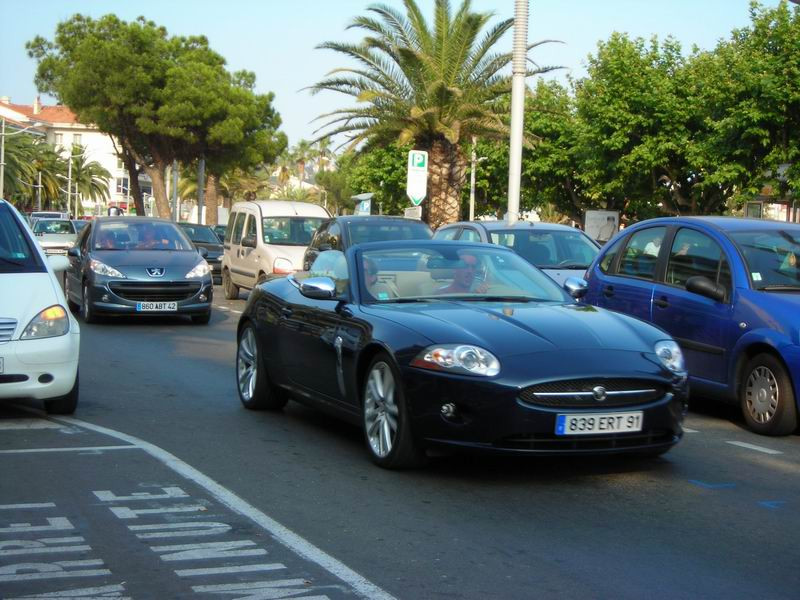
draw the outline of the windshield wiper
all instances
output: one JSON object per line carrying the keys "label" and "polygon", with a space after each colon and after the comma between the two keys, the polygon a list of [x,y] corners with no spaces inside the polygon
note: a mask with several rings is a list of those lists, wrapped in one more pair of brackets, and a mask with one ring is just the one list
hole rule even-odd
{"label": "windshield wiper", "polygon": [[409,297],[405,298],[393,298],[379,301],[374,304],[402,303],[411,303],[434,302],[442,300],[438,298],[422,297]]}
{"label": "windshield wiper", "polygon": [[756,288],[757,290],[762,291],[800,291],[800,285],[782,284],[769,284],[771,285],[766,285]]}
{"label": "windshield wiper", "polygon": [[541,299],[527,296],[505,295],[471,295],[469,296],[449,296],[445,298],[450,300],[473,301],[505,302],[521,302],[525,303],[533,301],[541,301]]}

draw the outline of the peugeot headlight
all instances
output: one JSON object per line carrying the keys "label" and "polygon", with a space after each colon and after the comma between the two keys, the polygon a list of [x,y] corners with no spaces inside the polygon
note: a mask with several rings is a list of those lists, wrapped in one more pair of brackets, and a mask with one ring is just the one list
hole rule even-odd
{"label": "peugeot headlight", "polygon": [[54,305],[43,310],[33,318],[23,331],[20,339],[39,339],[60,336],[66,334],[69,330],[69,319],[65,309],[59,305]]}
{"label": "peugeot headlight", "polygon": [[186,279],[203,277],[207,275],[211,272],[211,268],[205,260],[200,261],[194,268],[185,275]]}
{"label": "peugeot headlight", "polygon": [[116,269],[101,262],[95,259],[91,259],[89,266],[91,270],[95,273],[99,275],[113,277],[125,278],[125,275]]}
{"label": "peugeot headlight", "polygon": [[672,372],[681,374],[686,372],[684,360],[682,352],[678,344],[672,340],[664,340],[656,343],[654,347],[654,351],[663,365]]}
{"label": "peugeot headlight", "polygon": [[498,374],[500,370],[500,364],[497,358],[488,351],[476,346],[468,345],[450,344],[452,345],[439,345],[428,347],[411,362],[412,366],[428,369],[447,371],[460,374],[485,376],[490,377]]}

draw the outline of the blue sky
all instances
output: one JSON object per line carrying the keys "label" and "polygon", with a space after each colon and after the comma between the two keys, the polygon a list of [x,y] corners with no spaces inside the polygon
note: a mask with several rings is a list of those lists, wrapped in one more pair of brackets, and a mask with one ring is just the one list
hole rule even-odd
{"label": "blue sky", "polygon": [[[313,117],[348,104],[348,98],[327,93],[313,96],[301,89],[321,79],[328,70],[342,65],[343,58],[332,52],[313,49],[320,41],[358,41],[356,32],[344,30],[351,19],[373,2],[362,0],[308,0],[301,2],[278,0],[137,0],[39,0],[24,4],[0,0],[4,22],[0,43],[0,95],[10,96],[13,103],[31,104],[35,96],[35,62],[27,57],[23,44],[38,34],[52,40],[57,23],[78,12],[97,17],[111,12],[128,21],[142,15],[166,27],[171,34],[202,34],[208,37],[212,48],[225,57],[231,70],[246,69],[256,72],[258,92],[274,91],[275,102],[291,144],[314,135]],[[539,64],[565,66],[556,77],[563,78],[566,73],[579,77],[584,73],[586,55],[594,52],[598,41],[607,39],[613,31],[624,31],[634,37],[672,36],[679,40],[687,53],[694,43],[704,49],[713,48],[719,39],[728,37],[732,29],[749,24],[749,0],[530,0],[529,40],[558,39],[564,44],[550,44],[533,51],[530,57]],[[513,17],[514,0],[473,0],[474,10],[495,12],[497,19]],[[430,14],[433,0],[417,0],[425,12]],[[400,0],[383,0],[391,6],[402,8]],[[763,0],[764,6],[776,6],[780,0]],[[503,47],[510,50],[512,37],[508,34]],[[52,98],[43,97],[44,104],[54,103]],[[456,7],[460,0],[450,0]]]}

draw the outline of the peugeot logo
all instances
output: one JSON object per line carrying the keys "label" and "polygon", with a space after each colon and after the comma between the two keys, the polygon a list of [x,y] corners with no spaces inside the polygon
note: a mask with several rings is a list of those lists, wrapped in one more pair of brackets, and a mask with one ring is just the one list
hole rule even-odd
{"label": "peugeot logo", "polygon": [[592,390],[593,397],[596,401],[601,402],[605,401],[607,397],[607,391],[604,387],[600,386],[595,386]]}
{"label": "peugeot logo", "polygon": [[147,268],[146,271],[149,276],[154,277],[163,277],[165,273],[165,269],[156,267],[157,268]]}

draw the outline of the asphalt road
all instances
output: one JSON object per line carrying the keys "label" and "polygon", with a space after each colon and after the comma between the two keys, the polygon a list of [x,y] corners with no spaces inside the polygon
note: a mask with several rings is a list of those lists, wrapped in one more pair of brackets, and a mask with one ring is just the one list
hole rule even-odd
{"label": "asphalt road", "polygon": [[[690,430],[678,447],[659,459],[517,459],[459,456],[436,456],[424,470],[394,473],[380,470],[368,461],[359,430],[292,402],[282,413],[246,411],[239,403],[234,383],[235,327],[244,300],[224,301],[219,293],[210,326],[168,319],[82,324],[81,401],[74,421],[48,422],[40,414],[0,405],[0,599],[78,588],[109,597],[155,598],[210,597],[285,598],[391,597],[409,599],[656,598],[798,598],[797,538],[800,531],[800,437],[766,438],[747,432],[734,409],[695,402],[686,424]],[[19,568],[20,549],[37,550],[37,563],[50,546],[90,546],[64,555],[54,549],[49,567]],[[186,523],[221,523],[220,537],[171,537]],[[49,525],[65,518],[74,529],[38,534],[17,525]],[[47,577],[55,571],[110,571],[99,575]],[[16,536],[40,545],[12,545],[8,540]],[[150,529],[130,529],[133,522],[150,524]],[[40,541],[81,536],[72,542]],[[161,532],[163,538],[140,537]]]}

